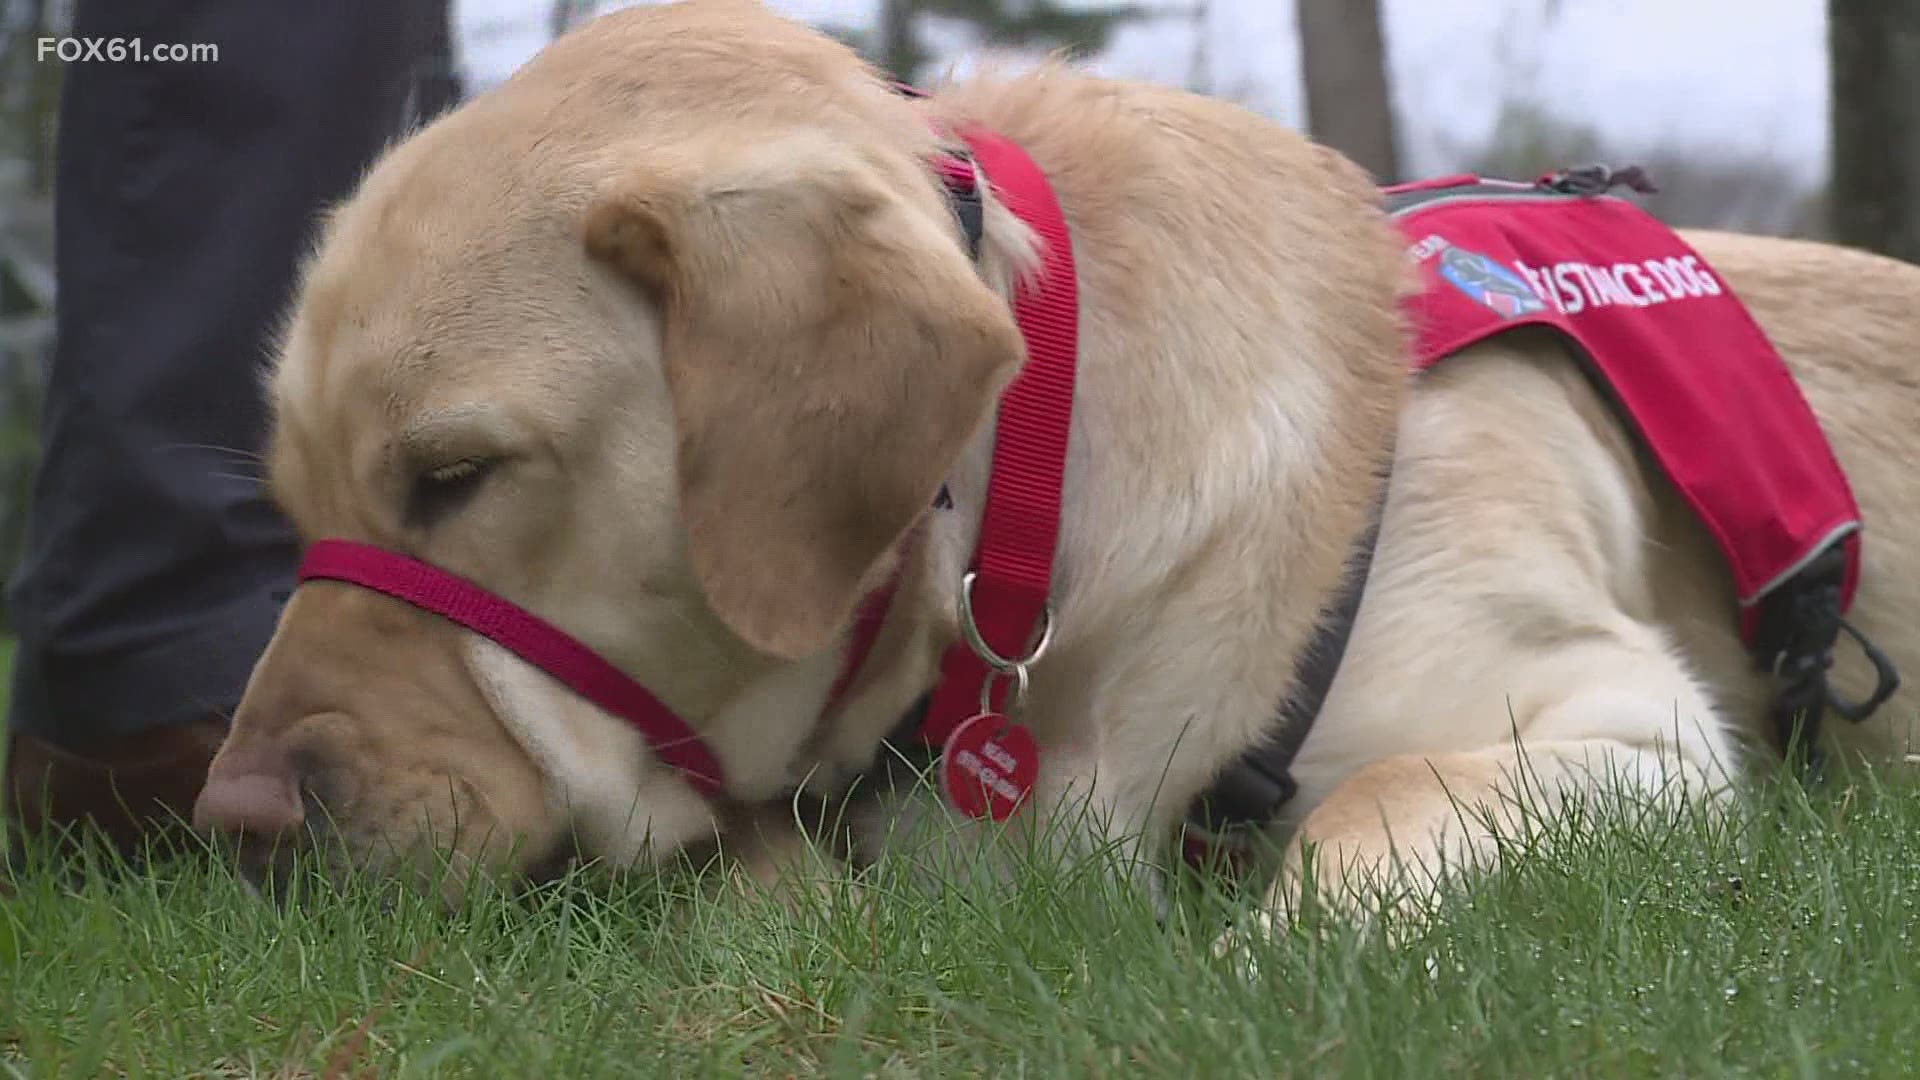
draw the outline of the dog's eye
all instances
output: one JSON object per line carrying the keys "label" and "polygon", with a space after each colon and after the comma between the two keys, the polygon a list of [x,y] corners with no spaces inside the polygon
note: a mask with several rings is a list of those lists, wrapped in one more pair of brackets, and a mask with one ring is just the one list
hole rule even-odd
{"label": "dog's eye", "polygon": [[477,458],[464,458],[420,474],[409,495],[407,517],[414,526],[425,527],[436,523],[456,511],[473,497],[491,471],[494,462]]}
{"label": "dog's eye", "polygon": [[464,458],[428,472],[422,478],[429,483],[439,485],[451,484],[475,477],[484,470],[486,463],[478,459]]}

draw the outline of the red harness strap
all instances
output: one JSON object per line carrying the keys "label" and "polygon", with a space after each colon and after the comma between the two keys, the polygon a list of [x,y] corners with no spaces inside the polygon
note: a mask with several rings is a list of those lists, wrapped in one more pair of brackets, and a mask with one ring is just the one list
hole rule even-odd
{"label": "red harness strap", "polygon": [[541,618],[459,576],[409,556],[364,543],[326,538],[310,545],[298,573],[299,582],[324,579],[350,583],[388,595],[445,618],[501,645],[610,713],[623,718],[641,732],[655,753],[708,797],[721,793],[725,782],[721,766],[702,739],[689,725],[645,688],[582,643]]}
{"label": "red harness strap", "polygon": [[[1019,286],[1012,306],[1028,347],[1028,360],[1001,400],[989,490],[972,572],[962,585],[967,635],[944,655],[941,680],[920,733],[922,740],[947,747],[947,792],[956,805],[978,816],[1006,817],[1024,798],[1037,770],[1037,752],[1030,733],[994,715],[994,725],[969,724],[986,698],[999,710],[1006,688],[992,684],[996,674],[1024,680],[1030,636],[1046,623],[1077,360],[1077,284],[1066,220],[1043,173],[1014,142],[976,127],[960,134],[1006,206],[1032,228],[1044,246],[1038,281]],[[378,591],[450,620],[501,645],[639,731],[657,755],[709,798],[724,792],[722,765],[693,728],[639,683],[561,629],[464,578],[401,553],[346,539],[323,539],[308,548],[297,580],[336,580]],[[899,573],[863,603],[825,712],[841,705],[878,637],[899,581]],[[943,160],[939,169],[950,187],[971,195],[972,170]],[[970,727],[971,740],[954,741],[962,727]],[[992,665],[974,649],[992,650]]]}
{"label": "red harness strap", "polygon": [[[663,761],[683,774],[704,796],[716,796],[724,790],[724,769],[691,726],[638,682],[553,624],[462,577],[409,556],[364,543],[335,538],[317,541],[309,548],[298,571],[298,581],[331,580],[358,585],[404,601],[490,639],[637,729]],[[867,598],[857,615],[853,636],[822,713],[830,713],[840,706],[876,641],[899,580],[898,571],[887,585]]]}

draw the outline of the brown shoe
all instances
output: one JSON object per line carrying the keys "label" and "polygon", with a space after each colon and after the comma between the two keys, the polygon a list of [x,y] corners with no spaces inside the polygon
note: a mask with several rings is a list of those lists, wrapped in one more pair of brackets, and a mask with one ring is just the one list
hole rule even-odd
{"label": "brown shoe", "polygon": [[161,728],[71,751],[23,734],[12,735],[0,787],[0,814],[11,819],[11,827],[29,840],[49,834],[77,836],[85,822],[97,827],[117,850],[130,857],[142,850],[144,840],[191,818],[194,802],[227,728],[224,720],[210,719],[187,725]]}

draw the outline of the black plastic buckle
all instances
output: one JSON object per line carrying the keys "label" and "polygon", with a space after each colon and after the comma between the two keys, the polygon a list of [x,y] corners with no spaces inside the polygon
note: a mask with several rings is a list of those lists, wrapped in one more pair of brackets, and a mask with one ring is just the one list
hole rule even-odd
{"label": "black plastic buckle", "polygon": [[984,207],[979,193],[977,189],[965,192],[950,191],[950,201],[966,240],[969,257],[975,259],[979,257],[984,228]]}
{"label": "black plastic buckle", "polygon": [[1584,166],[1563,169],[1544,177],[1538,182],[1541,187],[1561,193],[1589,196],[1603,194],[1618,186],[1624,186],[1637,193],[1644,194],[1658,193],[1658,189],[1642,166],[1633,165],[1617,170],[1598,163]]}
{"label": "black plastic buckle", "polygon": [[1868,639],[1848,621],[1843,618],[1838,620],[1838,627],[1857,643],[1875,671],[1876,687],[1865,702],[1850,702],[1828,688],[1827,696],[1830,707],[1845,719],[1857,723],[1864,721],[1888,701],[1901,685],[1898,670],[1886,653]]}
{"label": "black plastic buckle", "polygon": [[1283,768],[1276,775],[1257,754],[1248,754],[1226,769],[1201,798],[1196,801],[1189,814],[1189,822],[1211,834],[1227,834],[1239,828],[1263,825],[1276,819],[1282,807],[1295,796],[1299,787],[1289,771]]}
{"label": "black plastic buckle", "polygon": [[1238,879],[1251,867],[1262,829],[1278,818],[1282,808],[1295,797],[1298,787],[1289,770],[1282,767],[1277,775],[1255,752],[1235,761],[1192,806],[1182,827],[1182,858],[1192,869],[1211,874],[1224,874],[1227,880]]}
{"label": "black plastic buckle", "polygon": [[[1773,707],[1776,732],[1784,749],[1803,748],[1813,772],[1817,772],[1821,757],[1816,746],[1824,713],[1829,709],[1852,723],[1862,722],[1895,694],[1901,682],[1891,659],[1842,616],[1842,596],[1848,556],[1843,545],[1835,543],[1812,561],[1764,602],[1753,648],[1757,665],[1780,680]],[[1842,632],[1859,644],[1875,672],[1876,686],[1865,702],[1853,702],[1834,693],[1828,677]]]}
{"label": "black plastic buckle", "polygon": [[[984,204],[976,173],[975,179],[963,182],[955,178],[947,178],[945,184],[949,204],[961,228],[970,258],[978,259],[984,232]],[[972,168],[975,164],[972,155],[964,151],[955,151],[952,155]]]}

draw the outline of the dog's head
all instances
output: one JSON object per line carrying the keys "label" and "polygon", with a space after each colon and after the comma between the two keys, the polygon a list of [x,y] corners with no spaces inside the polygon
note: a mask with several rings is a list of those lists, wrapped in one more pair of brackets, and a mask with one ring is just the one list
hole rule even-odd
{"label": "dog's head", "polygon": [[[558,42],[505,85],[395,148],[326,224],[271,374],[270,491],[303,539],[357,539],[437,564],[546,619],[626,671],[705,736],[741,799],[772,795],[813,718],[754,712],[789,670],[825,655],[1017,368],[1022,344],[1007,307],[976,275],[924,160],[933,136],[846,48],[736,0],[622,11]],[[298,588],[254,673],[197,811],[202,824],[270,840],[326,822],[334,858],[401,869],[453,851],[457,868],[525,868],[565,844],[622,862],[674,850],[713,831],[713,809],[632,730],[493,643],[399,601],[355,586],[318,580]]]}

